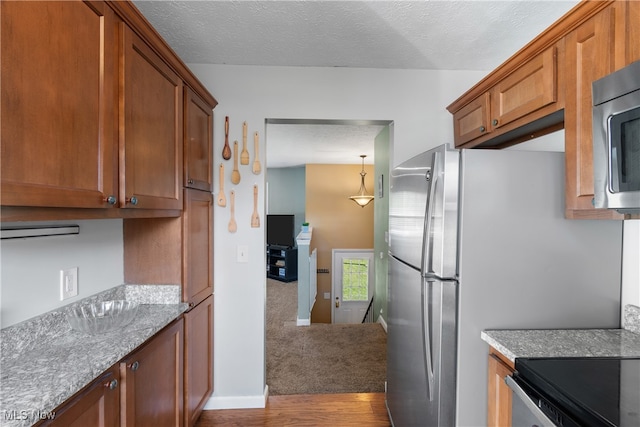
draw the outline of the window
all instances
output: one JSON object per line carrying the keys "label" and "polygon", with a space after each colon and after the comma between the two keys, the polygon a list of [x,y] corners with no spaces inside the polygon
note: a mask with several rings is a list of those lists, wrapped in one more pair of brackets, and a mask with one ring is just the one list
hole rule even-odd
{"label": "window", "polygon": [[369,276],[369,260],[362,258],[344,258],[342,265],[342,284],[343,294],[342,298],[343,302],[352,301],[368,301],[369,289],[368,290]]}

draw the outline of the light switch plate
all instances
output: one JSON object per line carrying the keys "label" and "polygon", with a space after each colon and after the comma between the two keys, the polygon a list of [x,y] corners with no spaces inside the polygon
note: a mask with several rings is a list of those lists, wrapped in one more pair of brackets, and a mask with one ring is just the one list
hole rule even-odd
{"label": "light switch plate", "polygon": [[68,269],[60,270],[60,297],[61,301],[78,295],[78,267],[74,267]]}

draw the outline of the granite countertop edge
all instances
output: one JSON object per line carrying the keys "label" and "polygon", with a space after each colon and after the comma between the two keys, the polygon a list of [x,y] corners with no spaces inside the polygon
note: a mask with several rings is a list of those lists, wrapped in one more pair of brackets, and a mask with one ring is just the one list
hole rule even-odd
{"label": "granite countertop edge", "polygon": [[624,316],[624,329],[560,329],[538,330],[486,330],[481,332],[481,338],[512,362],[521,357],[640,357],[640,308],[632,305],[626,305]]}
{"label": "granite countertop edge", "polygon": [[[48,416],[60,405],[188,310],[188,304],[181,303],[180,285],[122,285],[1,330],[0,413],[0,426],[29,426]],[[65,317],[65,311],[73,305],[90,303],[110,299],[124,299],[139,302],[139,308],[134,320],[124,328],[98,335],[89,335],[71,329]]]}

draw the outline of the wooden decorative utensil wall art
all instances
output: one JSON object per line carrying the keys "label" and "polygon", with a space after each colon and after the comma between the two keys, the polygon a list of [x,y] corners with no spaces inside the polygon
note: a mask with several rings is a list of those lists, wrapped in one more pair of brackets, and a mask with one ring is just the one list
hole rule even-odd
{"label": "wooden decorative utensil wall art", "polygon": [[258,132],[254,132],[254,161],[252,167],[252,172],[257,175],[260,174],[261,170],[261,166],[259,158],[259,136]]}
{"label": "wooden decorative utensil wall art", "polygon": [[219,171],[219,192],[217,200],[217,204],[222,207],[226,207],[226,198],[224,192],[224,164],[220,162]]}
{"label": "wooden decorative utensil wall art", "polygon": [[231,233],[235,233],[237,230],[237,225],[234,215],[235,217],[235,194],[234,190],[230,190],[230,218],[228,226],[228,231]]}
{"label": "wooden decorative utensil wall art", "polygon": [[251,217],[251,227],[254,228],[259,228],[260,226],[260,218],[258,212],[257,206],[258,194],[258,186],[254,184],[253,189],[253,213]]}
{"label": "wooden decorative utensil wall art", "polygon": [[227,115],[225,118],[225,141],[222,153],[222,156],[224,160],[229,160],[231,157],[231,150],[229,144],[228,138],[229,132],[229,118]]}
{"label": "wooden decorative utensil wall art", "polygon": [[245,121],[243,122],[242,135],[242,150],[240,158],[240,164],[244,165],[248,165],[249,163],[249,153],[247,149],[247,122]]}
{"label": "wooden decorative utensil wall art", "polygon": [[234,141],[233,155],[234,161],[234,167],[231,176],[231,182],[236,185],[240,182],[241,178],[238,167],[238,141]]}

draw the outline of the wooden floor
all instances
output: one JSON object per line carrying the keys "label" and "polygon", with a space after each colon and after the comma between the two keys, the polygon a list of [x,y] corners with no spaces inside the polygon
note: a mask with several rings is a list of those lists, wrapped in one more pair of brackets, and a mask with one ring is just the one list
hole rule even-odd
{"label": "wooden floor", "polygon": [[283,395],[269,397],[266,408],[262,409],[236,409],[203,411],[195,427],[232,426],[244,427],[263,426],[312,426],[316,427],[329,426],[349,426],[388,427],[390,424],[385,405],[385,398],[384,393],[352,393],[346,394]]}

